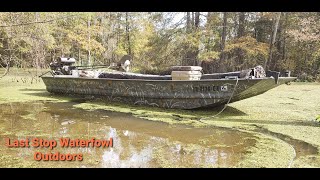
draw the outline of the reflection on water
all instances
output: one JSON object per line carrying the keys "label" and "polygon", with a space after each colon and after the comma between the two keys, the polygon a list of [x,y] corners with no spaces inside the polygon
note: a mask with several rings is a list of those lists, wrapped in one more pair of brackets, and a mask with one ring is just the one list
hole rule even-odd
{"label": "reflection on water", "polygon": [[[214,128],[192,128],[187,126],[179,125],[174,126],[163,123],[150,121],[136,118],[128,114],[98,110],[90,111],[73,108],[74,102],[63,103],[41,102],[35,103],[10,103],[0,105],[0,130],[1,134],[0,153],[15,156],[17,156],[24,161],[32,161],[43,167],[231,167],[236,166],[246,152],[249,147],[254,145],[256,140],[250,134],[226,129]],[[28,137],[41,137],[47,139],[58,139],[62,137],[89,139],[93,137],[97,139],[106,139],[113,138],[113,148],[94,148],[90,147],[82,148],[62,148],[58,146],[53,150],[37,148],[10,148],[4,147],[3,137],[8,137],[22,139]],[[70,153],[83,153],[84,161],[62,162],[55,161],[43,162],[37,162],[33,160],[33,153],[37,151],[45,153],[51,152]]]}

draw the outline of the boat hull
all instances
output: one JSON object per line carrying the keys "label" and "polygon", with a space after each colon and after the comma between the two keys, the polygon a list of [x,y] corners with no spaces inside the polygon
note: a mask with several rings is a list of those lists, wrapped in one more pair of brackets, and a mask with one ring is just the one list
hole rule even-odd
{"label": "boat hull", "polygon": [[[261,94],[281,84],[294,80],[296,78],[280,78],[277,84],[273,78],[249,79],[222,79],[201,80],[191,81],[157,80],[122,79],[94,78],[80,78],[67,76],[61,77],[56,77],[43,76],[42,79],[46,86],[48,92],[60,94],[75,95],[88,95],[105,99],[108,101],[113,101],[139,105],[145,105],[165,108],[186,109],[193,109],[197,108],[219,106],[227,103],[232,95],[231,102],[237,101]],[[233,90],[234,92],[232,97]]]}

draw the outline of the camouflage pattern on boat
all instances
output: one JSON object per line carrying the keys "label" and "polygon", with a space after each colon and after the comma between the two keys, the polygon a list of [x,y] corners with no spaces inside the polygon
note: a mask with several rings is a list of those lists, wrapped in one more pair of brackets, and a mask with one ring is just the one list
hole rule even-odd
{"label": "camouflage pattern on boat", "polygon": [[[240,79],[208,79],[189,81],[161,80],[122,79],[102,78],[83,78],[68,76],[53,77],[45,76],[41,76],[46,86],[48,92],[62,94],[88,95],[106,99],[104,100],[128,103],[138,105],[145,105],[165,108],[188,109],[192,109],[204,107],[211,107],[226,104],[231,97],[231,102],[237,101],[261,94],[284,83],[290,82],[296,78],[292,77],[280,77],[276,82],[274,78],[267,77],[252,79],[238,78]],[[234,92],[232,97],[233,90]]]}

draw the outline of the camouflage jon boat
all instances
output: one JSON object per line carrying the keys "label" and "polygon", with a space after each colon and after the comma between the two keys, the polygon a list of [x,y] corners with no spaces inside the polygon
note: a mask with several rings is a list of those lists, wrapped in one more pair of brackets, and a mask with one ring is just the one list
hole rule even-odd
{"label": "camouflage jon boat", "polygon": [[48,92],[55,93],[67,94],[88,95],[103,98],[107,100],[133,104],[138,105],[145,105],[165,108],[192,109],[204,107],[211,107],[225,104],[229,101],[232,102],[237,101],[261,94],[282,84],[287,83],[297,78],[293,77],[279,77],[279,73],[275,72],[271,72],[262,78],[255,75],[245,76],[241,76],[241,72],[235,72],[231,73],[224,73],[208,74],[202,75],[201,79],[197,80],[172,80],[171,76],[142,75],[131,73],[122,73],[121,76],[129,75],[129,78],[122,78],[117,75],[117,78],[105,76],[93,77],[77,77],[69,75],[41,76],[46,86]]}

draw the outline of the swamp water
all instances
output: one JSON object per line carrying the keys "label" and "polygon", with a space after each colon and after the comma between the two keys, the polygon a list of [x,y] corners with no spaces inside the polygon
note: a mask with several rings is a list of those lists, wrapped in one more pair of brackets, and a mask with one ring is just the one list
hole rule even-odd
{"label": "swamp water", "polygon": [[[12,103],[0,104],[0,153],[0,157],[3,161],[1,165],[5,167],[25,166],[30,167],[237,167],[237,164],[243,160],[250,147],[254,147],[258,139],[253,134],[225,128],[209,127],[211,128],[196,128],[184,125],[170,125],[165,123],[150,121],[135,117],[129,114],[102,110],[85,110],[72,107],[80,102],[62,102],[38,101],[27,103]],[[106,139],[113,138],[113,147],[104,148],[90,147],[81,148],[77,147],[62,148],[59,145],[52,150],[45,148],[9,148],[5,146],[4,140],[7,136],[12,139],[38,138],[49,139],[55,139],[59,144],[59,138],[64,137],[72,139]],[[83,161],[72,161],[68,162],[60,161],[34,161],[33,154],[38,151],[45,153],[53,153],[58,152],[66,154],[83,153]],[[302,148],[297,154],[297,156],[316,153],[317,149],[306,147],[304,150],[300,143],[292,140],[289,140],[293,147],[298,146]]]}

